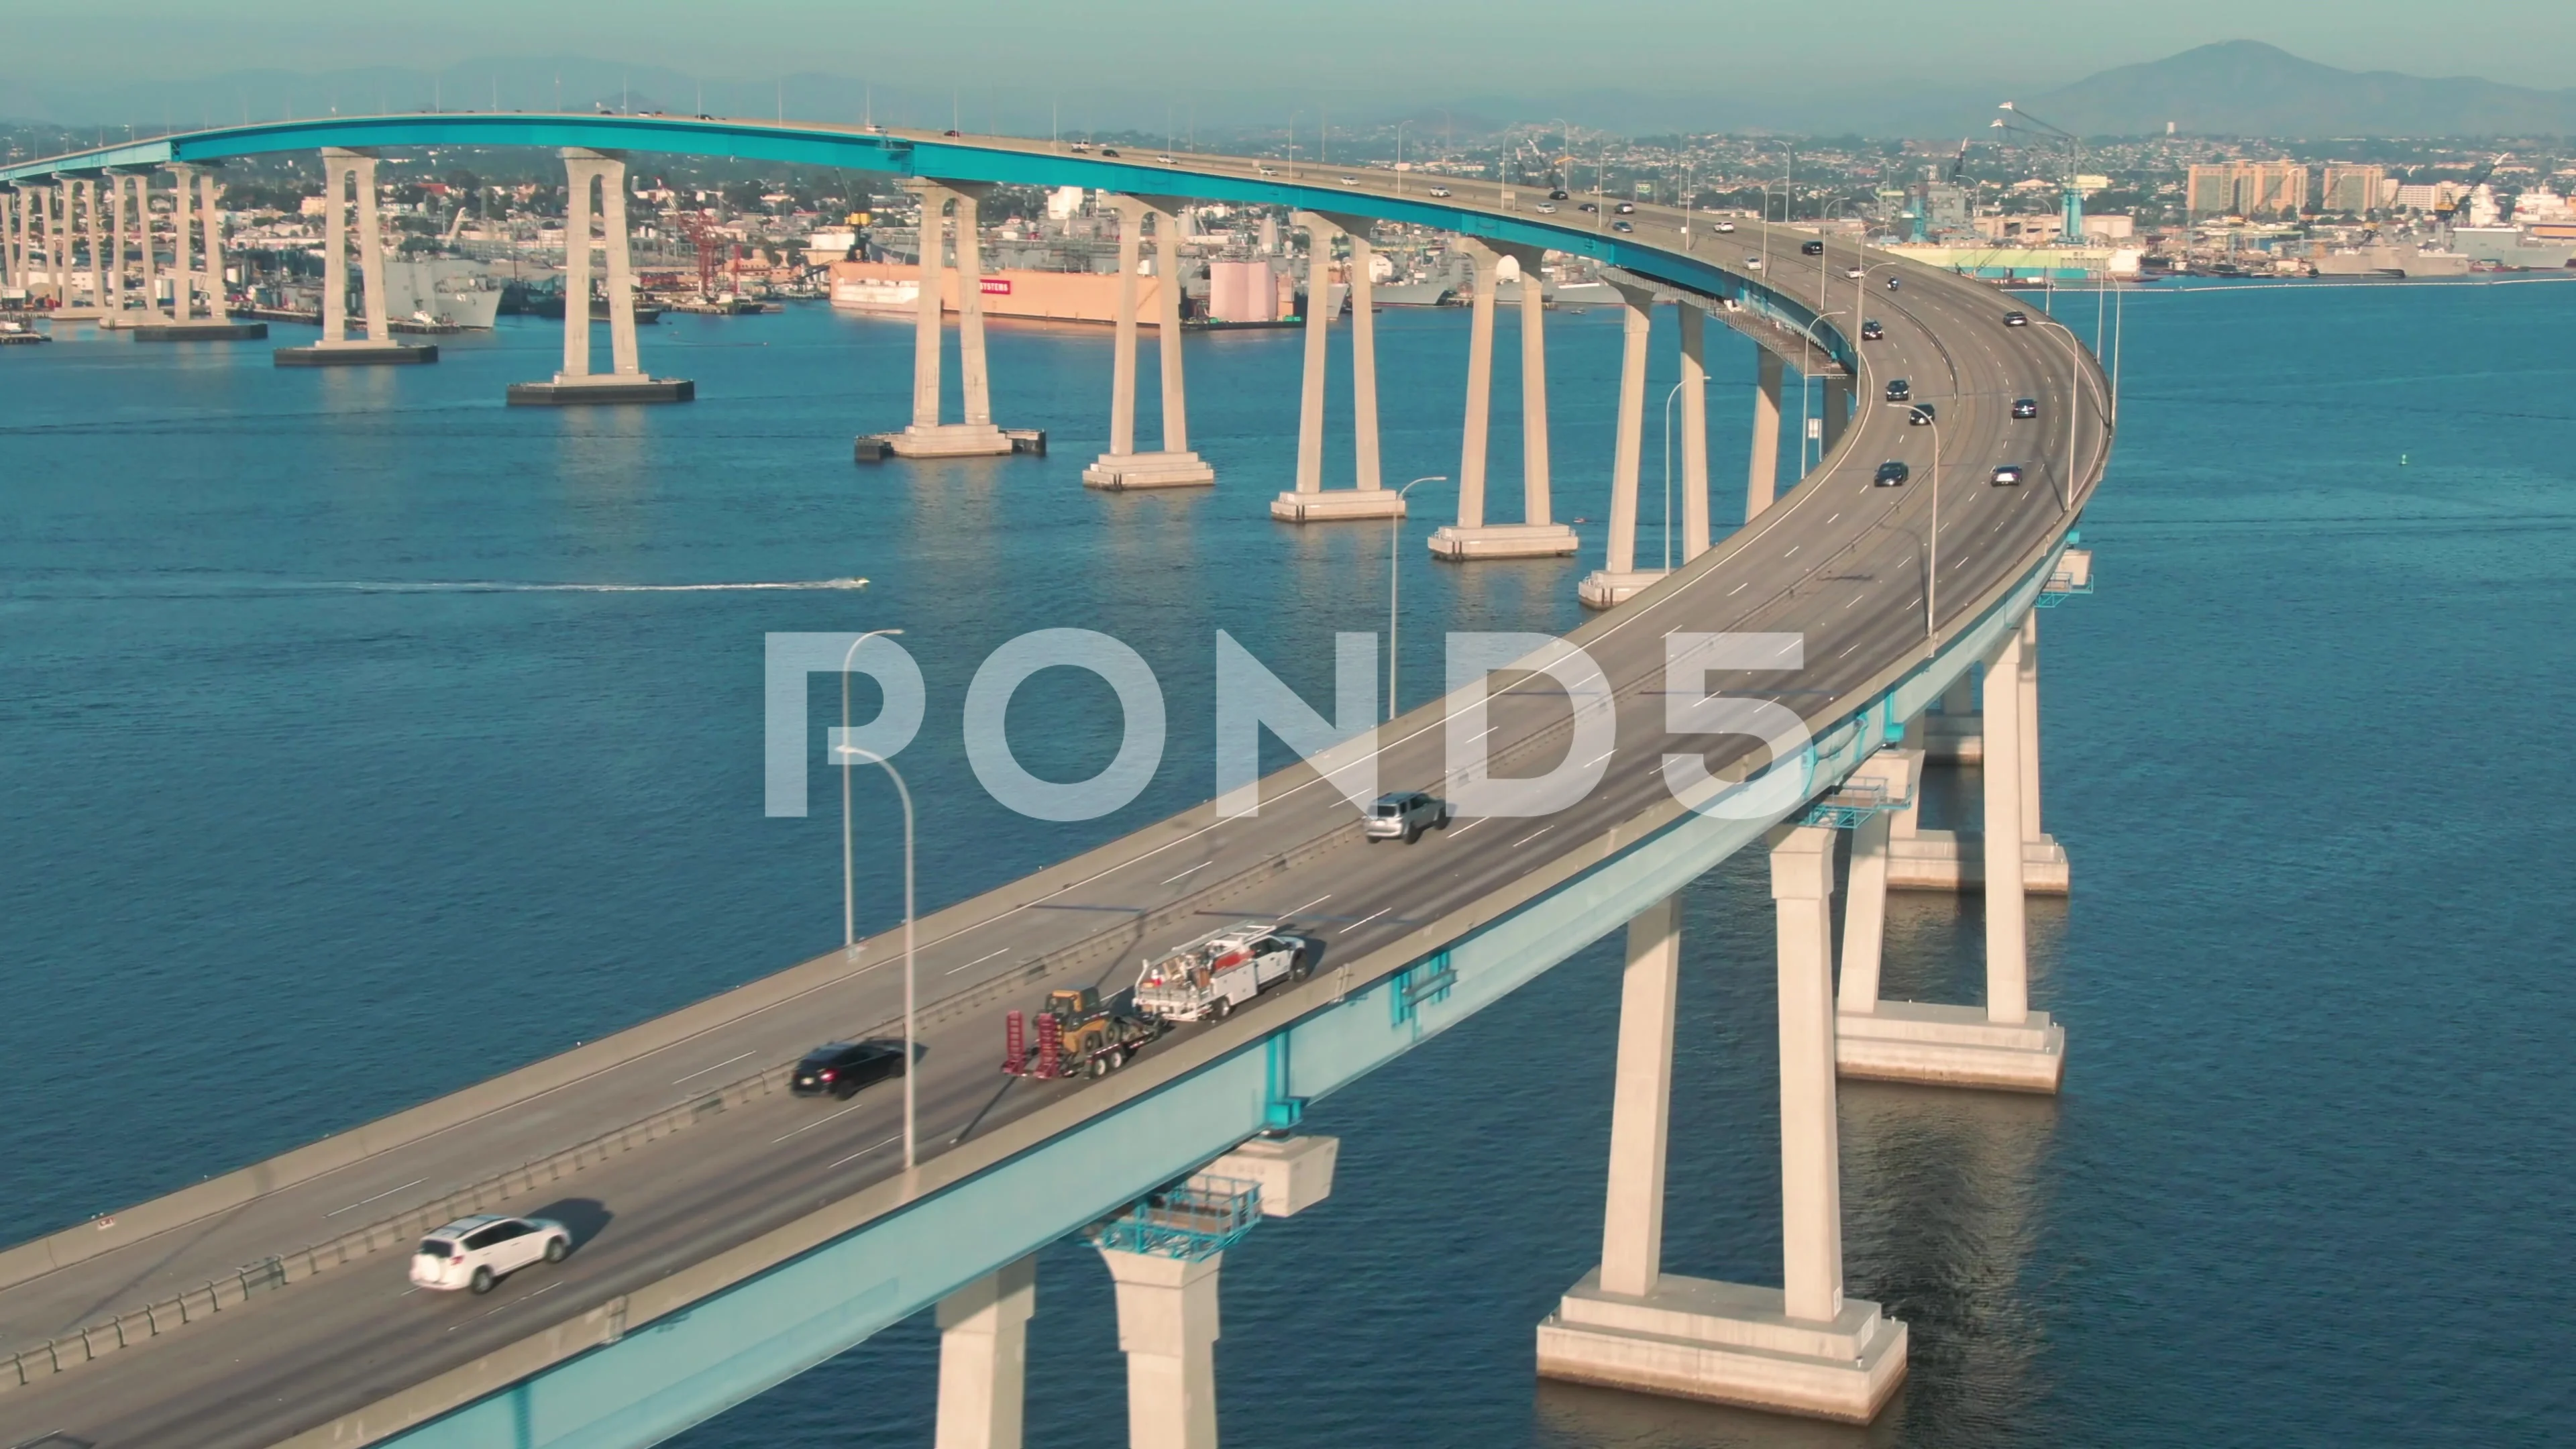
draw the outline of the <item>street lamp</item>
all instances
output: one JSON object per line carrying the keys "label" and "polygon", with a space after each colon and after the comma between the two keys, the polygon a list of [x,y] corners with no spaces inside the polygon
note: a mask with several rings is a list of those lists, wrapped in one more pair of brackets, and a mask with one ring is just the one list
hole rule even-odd
{"label": "street lamp", "polygon": [[1670,527],[1672,500],[1671,443],[1672,427],[1672,407],[1687,379],[1676,382],[1668,393],[1664,411],[1664,492],[1662,522],[1663,546],[1663,569],[1668,575],[1672,569],[1672,543]]}
{"label": "street lamp", "polygon": [[[1390,518],[1390,574],[1387,720],[1396,718],[1398,706],[1398,677],[1399,651],[1397,645],[1398,617],[1397,607],[1400,576],[1400,537],[1404,514],[1401,509]],[[1398,490],[1400,506],[1412,487],[1423,483],[1448,481],[1447,475],[1431,475],[1412,480]]]}
{"label": "street lamp", "polygon": [[2070,352],[2070,392],[2066,407],[2069,419],[2067,469],[2060,491],[2061,511],[2071,506],[2071,491],[2075,480],[2077,437],[2077,414],[2082,390],[2081,345],[2074,333],[2061,322],[2043,312],[2042,324],[2056,329],[2065,336]]}
{"label": "street lamp", "polygon": [[1939,468],[1941,452],[1937,415],[1917,404],[1905,404],[1911,418],[1931,426],[1934,446],[1931,463],[1932,515],[1928,547],[1929,563],[1926,579],[1926,635],[1931,650],[1938,652],[1937,612],[1938,542],[1940,489]]}
{"label": "street lamp", "polygon": [[[1802,478],[1808,470],[1807,457],[1807,420],[1814,415],[1812,402],[1814,377],[1812,367],[1801,368],[1801,410],[1802,416],[1800,444],[1801,452],[1800,473]],[[1816,313],[1803,327],[1804,338],[1813,351],[1827,351],[1814,331],[1825,317],[1840,314],[1840,308]],[[1820,433],[1817,439],[1817,463],[1822,463],[1823,443]],[[1813,362],[1812,354],[1807,360]]]}
{"label": "street lamp", "polygon": [[905,823],[904,924],[904,1030],[903,1153],[905,1170],[909,1173],[916,1167],[917,1094],[914,1075],[917,1032],[915,952],[915,828],[913,802],[902,776],[885,757],[847,743],[849,728],[849,677],[856,650],[872,637],[901,635],[902,629],[880,629],[860,635],[846,651],[842,677],[842,743],[833,750],[841,761],[844,849],[845,958],[855,947],[853,843],[850,766],[860,759],[883,767],[899,792]]}

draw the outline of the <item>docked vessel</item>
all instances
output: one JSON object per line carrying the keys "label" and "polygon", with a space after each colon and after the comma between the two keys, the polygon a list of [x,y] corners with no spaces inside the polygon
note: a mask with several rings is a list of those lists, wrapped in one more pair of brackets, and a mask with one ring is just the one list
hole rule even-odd
{"label": "docked vessel", "polygon": [[478,263],[453,259],[387,260],[384,271],[386,293],[385,310],[395,331],[448,332],[491,329],[503,296]]}

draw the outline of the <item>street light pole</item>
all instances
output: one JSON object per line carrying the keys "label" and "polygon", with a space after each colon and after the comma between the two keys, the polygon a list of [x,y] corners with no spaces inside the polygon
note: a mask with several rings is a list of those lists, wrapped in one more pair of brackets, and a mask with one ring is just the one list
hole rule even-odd
{"label": "street light pole", "polygon": [[1664,444],[1663,455],[1664,489],[1662,520],[1663,570],[1669,575],[1672,568],[1670,525],[1672,493],[1671,451],[1672,408],[1686,379],[1676,382],[1668,393],[1664,414]]}
{"label": "street light pole", "polygon": [[902,1140],[905,1171],[909,1173],[917,1166],[916,1137],[917,1099],[914,1068],[917,1051],[917,1016],[915,954],[915,831],[913,802],[902,776],[885,757],[846,743],[837,750],[844,758],[844,771],[853,757],[880,765],[896,785],[905,819],[904,937],[904,1079]]}
{"label": "street light pole", "polygon": [[901,775],[886,758],[847,743],[849,728],[849,677],[856,650],[870,638],[901,635],[902,629],[878,629],[859,636],[846,651],[842,679],[842,740],[835,752],[841,757],[844,853],[845,960],[855,948],[853,837],[850,768],[855,759],[865,759],[884,768],[898,790],[905,818],[904,936],[904,1013],[905,1027],[903,1141],[905,1170],[911,1172],[917,1164],[916,1143],[917,1095],[914,1076],[917,1016],[915,957],[915,826],[912,799]]}
{"label": "street light pole", "polygon": [[2044,313],[2042,320],[2045,325],[2056,328],[2065,338],[2070,352],[2070,392],[2067,404],[2069,431],[2066,475],[2059,490],[2062,511],[2071,507],[2071,496],[2077,464],[2077,414],[2080,404],[2082,382],[2080,342],[2072,331],[2062,323]]}
{"label": "street light pole", "polygon": [[[1400,578],[1400,535],[1405,514],[1400,509],[1390,520],[1390,588],[1389,603],[1387,720],[1394,720],[1398,711],[1398,594]],[[1398,490],[1400,506],[1412,487],[1423,483],[1448,481],[1446,475],[1431,475],[1412,480]]]}
{"label": "street light pole", "polygon": [[1908,404],[1908,412],[1932,428],[1934,447],[1931,470],[1932,516],[1928,547],[1929,563],[1926,580],[1926,624],[1927,640],[1932,650],[1937,652],[1939,638],[1937,624],[1938,537],[1939,523],[1941,446],[1936,415],[1915,404]]}

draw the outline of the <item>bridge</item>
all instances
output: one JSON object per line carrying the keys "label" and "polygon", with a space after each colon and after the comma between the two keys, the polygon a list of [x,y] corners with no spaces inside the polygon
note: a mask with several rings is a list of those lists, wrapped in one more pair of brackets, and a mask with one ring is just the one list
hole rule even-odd
{"label": "bridge", "polygon": [[[93,309],[130,325],[222,323],[219,261],[192,288],[183,250],[173,315],[123,290],[132,220],[159,170],[206,203],[206,169],[240,156],[319,152],[359,235],[362,298],[372,298],[373,156],[386,148],[518,145],[561,151],[576,198],[601,185],[614,361],[594,374],[581,307],[567,307],[565,367],[529,401],[682,401],[638,355],[623,251],[623,152],[681,152],[850,168],[901,177],[924,202],[915,415],[873,438],[893,457],[1003,451],[971,283],[955,328],[966,416],[940,416],[942,229],[972,283],[976,201],[991,185],[1084,185],[1118,196],[1122,263],[1106,451],[1085,475],[1099,488],[1209,485],[1215,469],[1189,449],[1176,287],[1139,315],[1142,238],[1176,277],[1179,211],[1192,200],[1290,207],[1322,267],[1348,237],[1360,468],[1352,487],[1324,485],[1322,308],[1311,308],[1297,480],[1272,513],[1298,526],[1399,513],[1405,501],[1376,478],[1366,259],[1373,224],[1406,223],[1457,235],[1476,268],[1456,512],[1429,546],[1458,562],[1573,551],[1551,508],[1541,289],[1520,287],[1526,437],[1519,517],[1489,519],[1483,447],[1501,271],[1553,252],[1597,259],[1620,290],[1625,322],[1606,567],[1581,583],[1595,617],[1561,642],[1525,636],[1492,660],[1453,660],[1447,692],[1368,729],[1380,786],[1467,795],[1517,776],[1567,787],[1543,814],[1473,813],[1407,847],[1369,846],[1327,758],[1260,779],[1257,816],[1217,800],[918,919],[911,958],[897,929],[482,1084],[0,1254],[0,1444],[615,1446],[653,1444],[930,1308],[941,1326],[940,1445],[1019,1445],[1021,1374],[1039,1248],[1089,1232],[1115,1278],[1135,1445],[1213,1444],[1218,1277],[1259,1213],[1297,1212],[1330,1189],[1333,1142],[1299,1133],[1305,1108],[1615,931],[1627,942],[1601,1261],[1533,1331],[1541,1375],[1854,1421],[1873,1418],[1905,1372],[1907,1327],[1843,1290],[1835,1105],[1838,1076],[2049,1092],[2062,1081],[2064,1029],[2028,1005],[2024,896],[2068,887],[2065,855],[2040,827],[2036,609],[2091,587],[2076,525],[2108,459],[2114,409],[2095,359],[2050,318],[2010,327],[1996,291],[1815,232],[1642,205],[1632,217],[1553,213],[1526,187],[1208,156],[1120,157],[1003,138],[674,117],[436,113],[213,129],[0,170],[9,282],[71,289],[76,250],[89,251]],[[1682,886],[1743,849],[1767,851],[1778,918],[1784,1261],[1779,1284],[1725,1284],[1665,1270],[1660,1242]],[[1137,962],[1229,918],[1280,920],[1327,943],[1319,968],[1102,1076],[1029,1081],[995,1072],[1004,1016],[1059,986],[1120,987]],[[1984,892],[1986,992],[1976,1007],[1879,1000],[1885,893],[1908,884]],[[402,1268],[421,1230],[465,1211],[556,1208],[586,1239],[559,1269],[511,1277],[487,1298],[412,1294]],[[1649,318],[1678,305],[1684,381],[1684,563],[1642,569],[1635,540]],[[1702,348],[1709,317],[1762,348],[1744,526],[1710,537]],[[784,1092],[788,1067],[816,1039],[901,1034],[909,979],[920,997],[907,1087],[821,1108]],[[1784,493],[1774,475],[1784,367],[1827,383],[1822,460]],[[1918,829],[1916,782],[1935,760],[1981,762],[1983,837]],[[1135,446],[1139,332],[1158,327],[1161,448]],[[359,338],[343,315],[316,350],[394,348],[362,299]],[[811,739],[771,779],[799,811]],[[917,1149],[907,1163],[903,1100],[917,1101]],[[2017,487],[1988,481],[2001,462],[2028,465]]]}

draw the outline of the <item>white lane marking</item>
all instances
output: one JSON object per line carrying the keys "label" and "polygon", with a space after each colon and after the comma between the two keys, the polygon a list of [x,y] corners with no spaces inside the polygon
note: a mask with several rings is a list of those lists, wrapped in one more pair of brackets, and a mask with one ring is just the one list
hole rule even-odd
{"label": "white lane marking", "polygon": [[782,1143],[803,1132],[828,1123],[871,1103],[855,1101],[848,1106],[827,1116],[794,1129],[788,1133],[773,1139],[772,1145]]}
{"label": "white lane marking", "polygon": [[1838,511],[1830,516],[1826,523],[1829,525],[1838,520],[1840,516],[1840,512]]}
{"label": "white lane marking", "polygon": [[1862,601],[1863,595],[1856,594],[1843,608],[1847,609],[1856,605]]}
{"label": "white lane marking", "polygon": [[1846,656],[1852,652],[1859,646],[1856,642],[1855,644],[1838,653],[1836,657],[1838,659]]}
{"label": "white lane marking", "polygon": [[826,1170],[837,1167],[879,1151],[900,1141],[902,1135],[898,1133],[871,1146],[851,1154],[828,1165]]}
{"label": "white lane marking", "polygon": [[1616,753],[1615,749],[1607,751],[1591,760],[1586,762],[1584,768],[1610,759]]}
{"label": "white lane marking", "polygon": [[1450,835],[1462,835],[1496,817],[1477,817],[1464,825],[1457,827],[1454,831],[1444,832]]}
{"label": "white lane marking", "polygon": [[1338,934],[1347,935],[1357,931],[1361,927],[1383,915],[1387,914],[1391,907],[1383,908],[1360,920],[1340,928]]}
{"label": "white lane marking", "polygon": [[1739,584],[1728,592],[1728,598],[1740,592],[1749,585],[1751,580],[1747,579]]}
{"label": "white lane marking", "polygon": [[1331,898],[1330,892],[1294,909],[1284,915],[1291,917],[1302,913]]}
{"label": "white lane marking", "polygon": [[1008,954],[1013,948],[1004,947],[949,970],[941,974],[954,974],[991,959]]}
{"label": "white lane marking", "polygon": [[559,1281],[536,1290],[520,1298],[502,1304],[448,1328],[446,1332],[453,1333],[482,1319],[521,1305],[562,1285]]}
{"label": "white lane marking", "polygon": [[1783,555],[1784,559],[1793,556],[1803,545],[1798,546],[1793,546]]}
{"label": "white lane marking", "polygon": [[412,1187],[419,1186],[427,1180],[423,1177],[384,1191],[372,1196],[325,1213],[325,1219],[364,1206]]}
{"label": "white lane marking", "polygon": [[1164,880],[1162,884],[1169,884],[1181,880],[1213,863],[1212,859],[1200,863]]}
{"label": "white lane marking", "polygon": [[1511,848],[1517,849],[1521,845],[1535,839],[1553,829],[1553,825],[1541,828],[1541,829],[1515,842]]}
{"label": "white lane marking", "polygon": [[687,1074],[680,1078],[671,1080],[674,1085],[687,1081],[697,1076],[710,1072],[752,1056],[754,1052],[746,1051],[723,1061]]}

